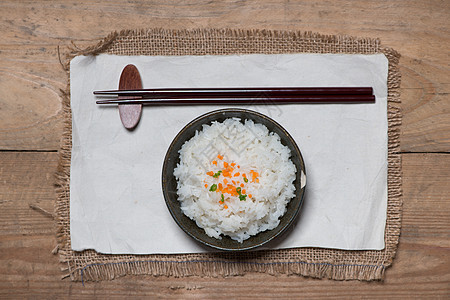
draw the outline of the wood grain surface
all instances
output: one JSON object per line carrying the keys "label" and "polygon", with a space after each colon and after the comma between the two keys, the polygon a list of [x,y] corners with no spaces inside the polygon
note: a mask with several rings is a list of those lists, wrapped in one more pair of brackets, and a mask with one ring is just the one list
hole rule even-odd
{"label": "wood grain surface", "polygon": [[[2,0],[0,7],[0,298],[61,298],[86,296],[107,298],[111,297],[146,296],[153,298],[321,298],[411,298],[450,298],[450,103],[449,99],[450,83],[450,1],[386,1],[275,1],[126,1],[24,1]],[[93,44],[114,30],[148,28],[156,27],[175,29],[210,28],[234,28],[311,31],[326,34],[337,34],[379,38],[382,44],[401,52],[400,68],[402,75],[402,104],[403,120],[401,140],[404,180],[404,211],[400,244],[393,266],[387,270],[385,282],[371,282],[319,280],[294,276],[273,276],[255,273],[229,278],[171,277],[129,276],[110,281],[82,284],[61,278],[61,266],[52,251],[56,245],[55,228],[52,216],[55,199],[54,182],[62,126],[60,90],[65,88],[68,78],[58,59],[58,45],[62,53],[72,41],[80,47]]]}

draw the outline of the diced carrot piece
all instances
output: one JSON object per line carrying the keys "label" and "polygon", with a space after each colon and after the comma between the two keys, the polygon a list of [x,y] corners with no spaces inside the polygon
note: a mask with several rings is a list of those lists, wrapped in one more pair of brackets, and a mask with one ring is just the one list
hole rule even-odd
{"label": "diced carrot piece", "polygon": [[244,184],[242,183],[241,182],[240,187],[244,187]]}
{"label": "diced carrot piece", "polygon": [[231,163],[231,165],[233,168],[236,164],[235,163]]}
{"label": "diced carrot piece", "polygon": [[223,206],[225,207],[223,208],[228,209],[228,206],[226,205]]}
{"label": "diced carrot piece", "polygon": [[219,154],[217,157],[218,159],[222,160],[223,158],[224,157]]}
{"label": "diced carrot piece", "polygon": [[212,171],[210,171],[205,174],[212,176],[214,175],[214,172]]}
{"label": "diced carrot piece", "polygon": [[215,165],[217,165],[217,161],[216,162],[215,160],[211,162]]}
{"label": "diced carrot piece", "polygon": [[252,198],[252,194],[248,194],[248,197],[251,198]]}
{"label": "diced carrot piece", "polygon": [[205,184],[205,188],[209,187],[208,186],[208,184]]}
{"label": "diced carrot piece", "polygon": [[250,172],[252,176],[252,182],[259,182],[259,179],[257,178],[259,175],[259,173],[252,170]]}
{"label": "diced carrot piece", "polygon": [[242,191],[242,194],[246,194],[246,190],[244,188]]}
{"label": "diced carrot piece", "polygon": [[237,177],[241,174],[238,172],[234,174],[234,177]]}

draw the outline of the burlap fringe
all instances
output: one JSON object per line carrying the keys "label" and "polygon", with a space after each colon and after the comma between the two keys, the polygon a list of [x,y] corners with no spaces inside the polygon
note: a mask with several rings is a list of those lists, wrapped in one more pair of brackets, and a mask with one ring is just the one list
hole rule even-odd
{"label": "burlap fringe", "polygon": [[345,280],[349,278],[367,281],[380,279],[384,275],[385,267],[381,265],[380,266],[360,265],[339,265],[299,262],[285,263],[249,264],[245,264],[238,262],[218,262],[205,264],[204,261],[167,262],[159,261],[138,261],[134,262],[124,262],[100,264],[91,264],[84,267],[80,270],[80,281],[93,281],[110,280],[127,275],[142,275],[183,277],[187,276],[218,277],[240,276],[248,272],[256,272],[268,274],[275,276],[280,274],[297,275],[319,278],[331,278],[335,280]]}
{"label": "burlap fringe", "polygon": [[[325,35],[309,32],[227,29],[170,30],[165,29],[143,29],[113,32],[95,45],[80,50],[74,43],[65,57],[65,70],[69,73],[69,60],[78,55],[97,55],[101,53],[117,53],[113,48],[117,41],[132,36],[178,37],[192,39],[218,36],[225,39],[238,40],[249,44],[262,39],[270,45],[274,43],[306,43],[311,46],[301,47],[302,52],[317,52],[317,45],[321,46],[321,53],[354,53],[369,54],[382,53],[389,59],[388,90],[388,133],[389,137],[388,150],[388,202],[386,232],[385,237],[386,249],[379,251],[351,251],[310,248],[299,248],[291,250],[262,251],[257,254],[206,254],[164,255],[103,255],[91,250],[76,253],[70,249],[70,203],[69,194],[72,126],[69,85],[61,94],[63,105],[64,132],[62,136],[58,169],[56,176],[56,189],[58,197],[55,207],[55,216],[57,227],[57,239],[60,261],[66,266],[61,270],[64,274],[62,278],[70,277],[73,281],[88,281],[110,280],[124,275],[183,276],[204,276],[211,277],[243,275],[248,272],[262,272],[274,275],[281,274],[298,275],[339,280],[357,279],[366,281],[383,279],[386,268],[390,266],[395,256],[401,228],[402,184],[400,145],[399,141],[401,120],[400,101],[400,74],[398,66],[400,54],[389,48],[382,48],[378,39]],[[292,50],[277,44],[276,49],[268,51],[256,49],[247,50],[239,46],[224,54],[263,53],[296,53]],[[208,55],[210,50],[200,47],[199,51],[194,50],[190,55]]]}
{"label": "burlap fringe", "polygon": [[[72,47],[68,47],[69,51],[66,55],[66,61],[68,62],[74,57],[80,55],[91,55],[95,56],[102,53],[110,53],[110,47],[114,42],[122,37],[133,36],[152,36],[156,37],[167,36],[172,36],[191,39],[197,37],[202,38],[220,36],[224,38],[237,39],[251,43],[252,40],[259,39],[267,39],[268,41],[279,40],[292,43],[303,43],[307,41],[313,46],[320,44],[326,44],[323,53],[331,53],[364,54],[377,53],[380,46],[380,39],[368,38],[359,38],[351,36],[341,35],[325,35],[313,32],[268,30],[252,29],[194,29],[176,30],[158,28],[154,29],[144,29],[122,30],[119,32],[113,32],[94,45],[81,49],[72,41]],[[288,53],[291,51],[284,49],[281,44],[279,51],[263,51],[268,54],[275,53]],[[190,55],[204,55],[209,49],[200,49],[196,54],[194,49],[190,49],[194,52]],[[228,54],[242,54],[250,52],[238,50],[234,52],[228,52]],[[303,51],[313,53],[318,52],[311,48]],[[372,51],[368,49],[377,49],[377,51]],[[253,48],[250,53],[255,53]],[[344,48],[346,50],[337,50]]]}

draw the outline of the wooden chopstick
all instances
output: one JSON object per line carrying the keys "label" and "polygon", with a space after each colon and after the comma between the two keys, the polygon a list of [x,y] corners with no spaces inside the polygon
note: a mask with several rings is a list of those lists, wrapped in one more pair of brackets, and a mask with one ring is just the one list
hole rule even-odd
{"label": "wooden chopstick", "polygon": [[157,105],[175,105],[198,104],[261,104],[263,101],[265,104],[318,103],[353,103],[357,102],[366,103],[375,101],[372,87],[343,87],[295,88],[288,87],[280,88],[276,88],[193,88],[159,89],[125,90],[95,91],[94,94],[101,96],[112,96],[117,95],[117,98],[111,99],[98,100],[96,104],[134,104]]}
{"label": "wooden chopstick", "polygon": [[279,95],[372,95],[374,90],[370,87],[287,87],[262,87],[260,88],[183,88],[161,89],[119,90],[94,91],[94,95],[107,95],[130,96],[157,97],[161,97],[170,95],[187,97],[199,97],[205,95],[208,97],[214,96],[227,97],[230,95],[236,96],[237,95],[274,95],[272,96]]}
{"label": "wooden chopstick", "polygon": [[99,100],[95,102],[98,104],[133,104],[156,105],[175,105],[198,104],[204,105],[211,104],[237,104],[241,105],[256,104],[284,104],[307,103],[371,103],[375,102],[375,96],[371,95],[344,95],[340,96],[335,96],[331,97],[317,96],[289,97],[246,97],[224,98],[178,98],[180,99],[170,98],[142,99],[121,99]]}

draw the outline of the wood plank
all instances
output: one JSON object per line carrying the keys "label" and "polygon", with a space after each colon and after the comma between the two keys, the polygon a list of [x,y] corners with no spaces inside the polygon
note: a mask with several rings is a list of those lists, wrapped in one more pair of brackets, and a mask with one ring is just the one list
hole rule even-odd
{"label": "wood plank", "polygon": [[58,154],[37,152],[0,152],[0,255],[0,297],[43,297],[111,297],[142,296],[179,299],[208,298],[239,298],[243,297],[278,298],[326,298],[372,297],[385,298],[444,298],[450,295],[450,238],[448,230],[450,226],[450,202],[448,198],[450,191],[450,156],[446,154],[403,154],[404,198],[402,232],[397,256],[392,267],[387,270],[385,283],[371,282],[319,280],[294,276],[273,276],[255,273],[230,278],[205,278],[193,277],[183,278],[140,276],[127,276],[111,281],[87,282],[83,288],[81,283],[62,279],[57,256],[50,253],[56,244],[54,223],[48,216],[29,208],[30,204],[37,205],[48,211],[52,211],[55,198],[53,174],[56,170]]}
{"label": "wood plank", "polygon": [[57,232],[52,219],[38,211],[31,209],[29,205],[34,205],[40,207],[48,212],[53,213],[56,194],[53,184],[55,180],[58,153],[46,153],[32,152],[28,153],[14,152],[0,152],[0,176],[1,180],[0,187],[0,236],[9,236],[14,235],[23,236],[46,235],[53,235]]}
{"label": "wood plank", "polygon": [[48,47],[40,45],[29,47],[25,47],[17,49],[18,45],[0,46],[0,150],[54,150],[58,149],[62,133],[62,126],[60,90],[66,88],[68,78],[58,60],[56,46]]}
{"label": "wood plank", "polygon": [[160,0],[150,1],[134,1],[125,5],[119,1],[24,1],[5,0],[0,2],[0,132],[0,149],[53,150],[58,149],[62,126],[59,90],[66,86],[67,77],[59,64],[57,53],[57,45],[67,46],[72,39],[82,46],[91,44],[115,30],[141,28],[199,28],[212,27],[249,28],[312,31],[327,34],[342,34],[380,38],[384,45],[394,48],[402,54],[401,63],[403,104],[402,152],[447,152],[450,148],[450,129],[449,118],[450,104],[448,100],[450,71],[448,60],[448,50],[450,43],[450,22],[448,17],[450,1],[387,1],[314,1],[304,2],[271,0],[257,1],[182,1],[172,4]]}

